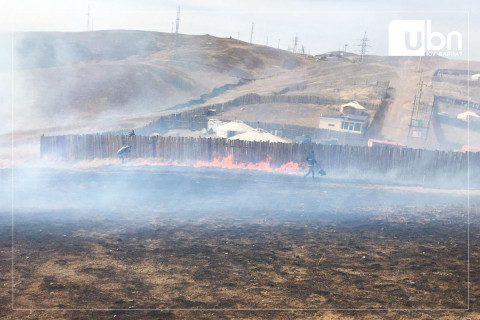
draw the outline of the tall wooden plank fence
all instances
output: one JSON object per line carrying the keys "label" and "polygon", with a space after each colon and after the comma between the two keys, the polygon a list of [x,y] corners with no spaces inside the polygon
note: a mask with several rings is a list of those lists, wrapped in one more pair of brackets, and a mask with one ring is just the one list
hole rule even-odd
{"label": "tall wooden plank fence", "polygon": [[445,177],[461,174],[466,174],[468,162],[470,163],[470,173],[477,175],[480,171],[480,153],[448,152],[404,148],[355,146],[341,145],[334,146],[315,144],[272,143],[264,142],[252,142],[219,138],[170,137],[153,136],[136,136],[91,134],[87,135],[41,136],[41,158],[54,158],[67,161],[75,161],[99,158],[116,158],[118,150],[123,146],[128,145],[132,147],[128,158],[157,158],[176,161],[180,163],[192,164],[196,161],[211,161],[215,158],[222,158],[232,155],[234,160],[241,163],[258,163],[266,160],[270,161],[271,167],[279,167],[283,164],[290,162],[303,163],[308,152],[314,150],[319,161],[326,170],[348,173],[355,172],[386,174],[391,172],[399,179],[440,176]]}

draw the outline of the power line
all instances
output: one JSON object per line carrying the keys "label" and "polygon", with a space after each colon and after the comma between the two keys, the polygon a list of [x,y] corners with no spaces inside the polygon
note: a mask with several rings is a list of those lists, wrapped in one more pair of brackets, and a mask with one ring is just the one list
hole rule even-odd
{"label": "power line", "polygon": [[253,35],[254,26],[254,22],[252,22],[251,30],[250,45],[252,43]]}

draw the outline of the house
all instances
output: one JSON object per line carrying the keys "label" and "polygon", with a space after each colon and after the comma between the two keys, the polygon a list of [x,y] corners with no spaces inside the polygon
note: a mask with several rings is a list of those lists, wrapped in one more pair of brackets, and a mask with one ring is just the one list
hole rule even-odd
{"label": "house", "polygon": [[319,120],[319,128],[322,129],[337,131],[342,132],[350,132],[360,134],[364,134],[369,124],[369,115],[365,111],[366,109],[357,102],[353,101],[348,103],[341,106],[339,114],[326,115],[322,115]]}
{"label": "house", "polygon": [[319,128],[322,129],[332,130],[342,132],[350,132],[354,133],[363,134],[366,130],[368,126],[369,116],[368,114],[362,115],[341,114],[339,115],[327,115],[320,118],[319,124]]}
{"label": "house", "polygon": [[284,143],[288,142],[262,129],[252,129],[250,131],[230,137],[229,140],[239,140],[248,141],[269,142],[279,142]]}
{"label": "house", "polygon": [[218,137],[227,138],[229,138],[233,136],[253,130],[254,129],[243,122],[238,120],[235,121],[232,121],[221,125],[217,127],[216,128],[216,133]]}
{"label": "house", "polygon": [[479,81],[480,77],[480,74],[475,74],[471,76],[471,80],[474,81]]}

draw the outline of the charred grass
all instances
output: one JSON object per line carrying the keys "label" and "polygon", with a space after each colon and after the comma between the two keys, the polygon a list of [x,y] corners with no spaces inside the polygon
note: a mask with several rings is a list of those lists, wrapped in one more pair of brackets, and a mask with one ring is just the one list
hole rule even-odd
{"label": "charred grass", "polygon": [[[116,309],[104,312],[100,317],[110,318],[115,314],[127,319],[135,319],[134,312],[146,319],[182,318],[188,315],[179,311],[133,311],[133,309],[375,309],[462,309],[467,308],[467,226],[463,207],[445,207],[385,210],[371,213],[369,218],[344,221],[305,220],[284,218],[274,222],[265,220],[261,223],[236,219],[191,219],[187,221],[148,221],[142,227],[126,229],[110,224],[107,230],[98,225],[78,224],[74,227],[21,224],[15,226],[15,244],[14,295],[16,308],[34,308],[57,309],[73,308]],[[2,233],[2,285],[7,289],[10,279],[8,234]],[[471,266],[478,260],[478,225],[476,220],[472,226]],[[352,311],[321,312],[316,315],[329,318],[352,316]],[[477,273],[472,273],[472,306],[478,296]],[[198,313],[198,318],[221,316],[213,311]],[[386,313],[378,318],[398,319],[401,313]],[[10,293],[1,294],[2,306],[9,305]],[[246,311],[241,316],[250,315],[254,318],[270,312],[251,313]],[[10,311],[3,306],[0,315],[11,316]],[[55,314],[46,312],[44,319],[55,319]],[[82,319],[82,312],[70,318]],[[285,313],[283,318],[296,317]],[[235,317],[239,313],[225,312]],[[428,319],[428,312],[422,315]]]}

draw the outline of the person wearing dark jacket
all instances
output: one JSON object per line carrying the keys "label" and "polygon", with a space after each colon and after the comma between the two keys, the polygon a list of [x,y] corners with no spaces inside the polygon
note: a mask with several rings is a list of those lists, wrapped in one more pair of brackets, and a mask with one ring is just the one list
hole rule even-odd
{"label": "person wearing dark jacket", "polygon": [[314,169],[315,165],[317,162],[315,158],[315,155],[313,149],[307,156],[305,160],[307,163],[309,170],[305,176],[306,178],[310,173],[312,176],[313,179],[315,175]]}

